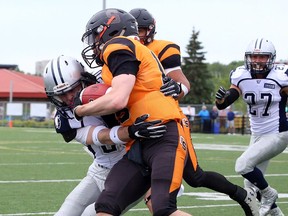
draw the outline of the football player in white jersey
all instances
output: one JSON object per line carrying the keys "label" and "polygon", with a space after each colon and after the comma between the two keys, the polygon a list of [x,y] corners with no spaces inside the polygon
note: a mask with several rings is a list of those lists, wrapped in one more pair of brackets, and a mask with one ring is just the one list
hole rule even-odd
{"label": "football player in white jersey", "polygon": [[259,38],[250,42],[245,53],[245,65],[237,68],[230,73],[231,84],[230,89],[226,91],[223,87],[220,87],[216,94],[216,106],[220,109],[224,109],[238,99],[240,95],[247,104],[249,112],[249,118],[251,126],[251,136],[250,143],[246,151],[236,160],[235,171],[240,174],[245,178],[244,183],[246,187],[251,186],[255,187],[259,192],[261,199],[261,204],[259,212],[261,216],[268,215],[276,216],[284,215],[275,202],[278,197],[277,191],[269,185],[264,176],[270,159],[284,151],[287,146],[288,140],[288,127],[285,112],[285,108],[287,100],[288,90],[288,66],[280,64],[275,64],[276,52],[273,44],[268,40],[263,38]]}
{"label": "football player in white jersey", "polygon": [[[144,122],[148,116],[142,116],[136,120],[138,122],[129,127],[120,127],[114,116],[114,115],[105,116],[101,117],[97,116],[88,116],[79,121],[73,118],[72,110],[73,108],[73,100],[76,93],[82,90],[85,85],[86,78],[80,75],[86,72],[82,64],[74,58],[66,56],[60,56],[51,60],[47,65],[44,71],[43,77],[45,85],[45,89],[47,96],[57,109],[55,117],[55,126],[56,132],[61,134],[66,142],[75,140],[83,144],[86,149],[94,159],[88,170],[87,175],[82,180],[66,198],[59,210],[55,215],[58,216],[65,216],[96,215],[95,209],[93,204],[97,199],[100,193],[104,188],[105,179],[113,165],[121,159],[126,152],[125,147],[125,143],[132,140],[130,137],[134,137],[139,135],[143,138],[155,138],[160,137],[165,133],[166,127],[160,126],[154,127],[158,121]],[[88,205],[90,207],[85,210]]]}

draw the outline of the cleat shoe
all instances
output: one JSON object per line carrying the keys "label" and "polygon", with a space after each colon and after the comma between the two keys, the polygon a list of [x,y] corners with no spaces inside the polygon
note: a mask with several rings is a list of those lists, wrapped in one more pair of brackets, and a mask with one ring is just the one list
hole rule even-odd
{"label": "cleat shoe", "polygon": [[245,216],[259,216],[259,209],[258,204],[256,198],[256,192],[252,187],[248,187],[244,189],[238,186],[237,187],[236,193],[229,197],[239,203],[245,213]]}
{"label": "cleat shoe", "polygon": [[269,210],[267,215],[274,216],[284,216],[284,215],[280,208],[278,207],[275,208],[270,210]]}
{"label": "cleat shoe", "polygon": [[261,204],[259,214],[260,212],[260,216],[264,216],[268,215],[268,213],[271,208],[271,207],[278,197],[278,195],[277,191],[269,186],[266,189],[262,190],[260,190],[261,196]]}
{"label": "cleat shoe", "polygon": [[244,210],[246,214],[246,215],[259,216],[259,210],[257,201],[257,197],[256,197],[257,195],[255,190],[251,187],[247,188],[244,189],[247,191],[246,199],[245,197],[244,203],[248,206],[249,206],[250,213],[247,213],[244,207],[242,206],[244,205],[241,205]]}

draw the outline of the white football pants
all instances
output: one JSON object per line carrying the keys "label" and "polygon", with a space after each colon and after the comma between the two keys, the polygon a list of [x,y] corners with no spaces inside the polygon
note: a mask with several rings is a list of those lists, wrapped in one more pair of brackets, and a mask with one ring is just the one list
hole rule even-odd
{"label": "white football pants", "polygon": [[288,142],[288,131],[287,131],[276,134],[271,134],[263,135],[259,136],[251,135],[250,143],[248,147],[240,157],[236,161],[235,170],[237,173],[242,175],[253,171],[254,167],[258,168],[265,174],[270,159],[271,159],[283,152],[287,146]]}
{"label": "white football pants", "polygon": [[[111,169],[107,169],[99,167],[96,164],[92,163],[88,169],[87,176],[83,178],[79,184],[74,188],[66,198],[64,202],[55,216],[81,216],[79,215],[86,216],[95,216],[96,212],[94,208],[94,203],[98,198],[101,192],[104,188],[104,183],[107,176],[110,170]],[[88,205],[89,207],[86,211],[85,209]]]}

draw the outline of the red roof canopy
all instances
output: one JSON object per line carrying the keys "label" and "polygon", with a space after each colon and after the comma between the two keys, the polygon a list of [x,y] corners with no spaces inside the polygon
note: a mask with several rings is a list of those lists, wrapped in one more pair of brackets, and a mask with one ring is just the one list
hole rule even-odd
{"label": "red roof canopy", "polygon": [[11,85],[12,86],[13,96],[13,98],[28,98],[26,99],[32,98],[47,99],[44,88],[44,83],[43,78],[39,76],[29,75],[22,73],[10,70],[4,69],[0,69],[0,98],[9,98]]}

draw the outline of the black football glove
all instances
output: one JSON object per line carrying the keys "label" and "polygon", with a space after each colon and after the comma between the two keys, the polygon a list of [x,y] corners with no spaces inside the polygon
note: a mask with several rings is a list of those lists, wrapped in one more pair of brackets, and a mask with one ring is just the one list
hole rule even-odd
{"label": "black football glove", "polygon": [[88,72],[81,72],[81,81],[83,81],[85,85],[90,86],[88,85],[96,84],[98,82],[96,76],[95,76],[92,74]]}
{"label": "black football glove", "polygon": [[227,92],[224,87],[220,86],[218,90],[215,95],[215,97],[217,100],[221,100],[225,98],[227,93]]}
{"label": "black football glove", "polygon": [[130,126],[128,127],[129,137],[133,139],[146,138],[157,138],[161,137],[166,133],[166,129],[167,129],[166,125],[157,125],[162,122],[160,121],[162,120],[147,121],[146,123],[145,120],[150,116],[147,114],[145,114],[140,117],[138,117],[134,123]]}
{"label": "black football glove", "polygon": [[75,112],[75,111],[77,107],[77,106],[82,105],[82,100],[81,102],[80,95],[81,91],[80,91],[76,93],[73,100],[73,114],[76,120],[77,119],[79,121],[83,120],[82,119],[82,117],[78,116]]}
{"label": "black football glove", "polygon": [[177,98],[181,92],[182,91],[181,86],[182,85],[180,85],[172,79],[168,77],[164,77],[163,80],[164,84],[161,86],[160,91],[166,96],[172,96],[173,98]]}

